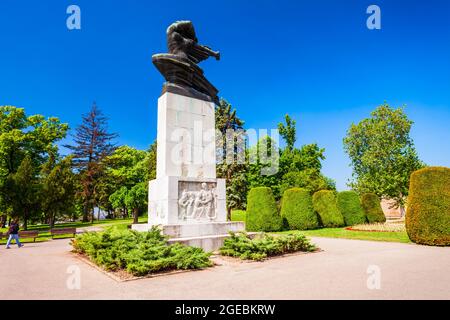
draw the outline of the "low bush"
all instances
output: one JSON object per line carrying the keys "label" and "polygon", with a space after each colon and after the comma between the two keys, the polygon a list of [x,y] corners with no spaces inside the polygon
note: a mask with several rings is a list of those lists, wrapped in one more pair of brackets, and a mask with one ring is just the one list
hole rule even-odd
{"label": "low bush", "polygon": [[134,275],[140,276],[157,272],[178,269],[198,269],[211,266],[210,253],[203,252],[203,249],[186,246],[178,243],[168,245],[166,236],[162,236],[159,229],[155,228],[148,232],[140,232],[129,230],[120,230],[114,227],[110,227],[103,232],[84,233],[78,236],[72,241],[73,251],[77,253],[83,254],[90,258],[93,262],[109,271],[125,270]]}
{"label": "low bush", "polygon": [[246,223],[246,227],[247,231],[279,231],[282,227],[282,221],[281,217],[278,213],[277,205],[271,189],[267,187],[258,187],[256,188],[252,188],[249,192],[247,200]]}
{"label": "low bush", "polygon": [[312,198],[308,190],[297,188],[291,188],[284,192],[281,203],[281,216],[285,221],[288,228],[292,230],[302,230],[315,229],[319,227],[319,222],[316,214],[313,208]]}
{"label": "low bush", "polygon": [[338,193],[337,200],[338,208],[344,218],[344,221],[347,226],[350,226],[358,224],[362,224],[366,222],[366,217],[363,209],[361,205],[360,198],[356,192],[352,191],[343,191]]}
{"label": "low bush", "polygon": [[376,194],[372,193],[366,193],[361,196],[361,204],[365,213],[366,216],[369,223],[379,223],[386,222],[386,218],[383,212],[380,199]]}
{"label": "low bush", "polygon": [[230,237],[225,239],[224,244],[220,251],[221,255],[237,257],[246,260],[252,260],[261,261],[268,257],[299,251],[311,252],[317,249],[305,236],[297,233],[277,236],[273,236],[266,234],[257,235],[253,240],[245,233],[230,233]]}
{"label": "low bush", "polygon": [[420,244],[446,246],[450,246],[450,168],[442,167],[428,167],[411,173],[407,212],[405,221],[408,235],[411,241]]}
{"label": "low bush", "polygon": [[334,191],[326,190],[322,190],[317,192],[313,196],[313,207],[315,211],[319,216],[320,222],[323,227],[328,227],[332,228],[337,227],[341,227],[345,225],[344,218],[338,208],[336,196]]}

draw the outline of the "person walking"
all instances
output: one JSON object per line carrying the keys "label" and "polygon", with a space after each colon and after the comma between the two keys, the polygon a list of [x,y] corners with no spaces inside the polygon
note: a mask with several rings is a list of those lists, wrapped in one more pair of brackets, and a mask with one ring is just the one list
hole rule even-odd
{"label": "person walking", "polygon": [[6,249],[10,249],[10,244],[13,239],[14,239],[19,248],[23,247],[23,244],[20,243],[19,237],[18,232],[19,234],[19,226],[18,219],[16,219],[10,224],[8,232],[9,236],[6,246]]}

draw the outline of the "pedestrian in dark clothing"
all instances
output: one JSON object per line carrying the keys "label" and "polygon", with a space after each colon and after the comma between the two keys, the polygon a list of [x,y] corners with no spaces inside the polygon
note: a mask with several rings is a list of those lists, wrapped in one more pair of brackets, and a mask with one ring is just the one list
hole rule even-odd
{"label": "pedestrian in dark clothing", "polygon": [[6,249],[10,249],[10,244],[13,239],[14,239],[19,248],[23,247],[23,244],[20,243],[19,236],[19,230],[20,228],[18,223],[18,219],[16,219],[13,221],[14,222],[10,224],[8,232],[9,236],[6,246]]}

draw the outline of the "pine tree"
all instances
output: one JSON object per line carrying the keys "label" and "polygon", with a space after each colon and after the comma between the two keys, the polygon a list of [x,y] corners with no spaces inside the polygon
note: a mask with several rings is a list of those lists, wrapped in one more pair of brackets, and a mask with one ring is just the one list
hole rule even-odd
{"label": "pine tree", "polygon": [[[83,200],[83,221],[87,222],[89,216],[96,204],[95,199],[96,188],[100,178],[104,171],[103,160],[114,151],[115,146],[111,141],[117,137],[117,134],[108,132],[107,119],[94,102],[89,113],[82,116],[82,124],[77,127],[74,137],[74,145],[65,146],[72,151],[73,163],[80,176],[81,192],[81,196]],[[91,218],[93,222],[94,217],[93,212]]]}

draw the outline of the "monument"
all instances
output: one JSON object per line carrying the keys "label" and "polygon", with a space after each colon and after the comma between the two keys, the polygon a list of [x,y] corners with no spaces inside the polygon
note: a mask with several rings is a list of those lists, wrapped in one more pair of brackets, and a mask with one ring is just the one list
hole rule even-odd
{"label": "monument", "polygon": [[132,229],[145,232],[155,225],[159,226],[164,234],[169,236],[170,240],[193,246],[197,246],[209,251],[217,250],[221,246],[229,231],[242,231],[246,228],[243,222],[228,222],[226,211],[226,192],[225,179],[216,179],[215,114],[215,106],[218,102],[217,90],[205,77],[203,71],[197,64],[210,57],[220,58],[220,53],[198,43],[193,24],[189,21],[177,21],[167,28],[167,42],[169,53],[152,55],[153,63],[166,80],[163,86],[162,93],[158,100],[157,151],[157,178],[149,183],[148,224],[134,224]]}

